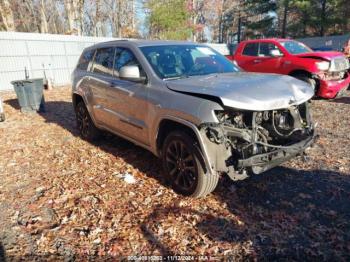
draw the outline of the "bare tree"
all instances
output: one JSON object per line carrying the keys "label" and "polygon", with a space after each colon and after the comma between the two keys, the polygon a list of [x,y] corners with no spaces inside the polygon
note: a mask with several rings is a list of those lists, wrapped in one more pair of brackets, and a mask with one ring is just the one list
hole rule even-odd
{"label": "bare tree", "polygon": [[11,6],[8,0],[0,0],[0,27],[2,27],[6,30],[4,31],[15,31],[15,27],[13,11],[12,12]]}
{"label": "bare tree", "polygon": [[105,15],[111,27],[112,35],[120,38],[123,37],[127,37],[135,35],[136,30],[135,13],[135,0],[103,0],[103,7]]}
{"label": "bare tree", "polygon": [[56,0],[49,0],[49,5],[47,5],[47,9],[49,10],[47,19],[48,23],[48,29],[50,33],[59,34],[64,34],[65,32],[65,21],[60,2]]}
{"label": "bare tree", "polygon": [[39,4],[38,2],[39,7],[38,10],[39,10],[40,22],[40,33],[47,33],[49,32],[47,18],[45,6],[45,4],[44,0],[40,0]]}
{"label": "bare tree", "polygon": [[[84,12],[85,0],[64,0],[64,5],[66,13],[67,31],[66,33],[71,34],[75,34],[82,35],[84,31]],[[98,4],[99,1],[94,1]]]}

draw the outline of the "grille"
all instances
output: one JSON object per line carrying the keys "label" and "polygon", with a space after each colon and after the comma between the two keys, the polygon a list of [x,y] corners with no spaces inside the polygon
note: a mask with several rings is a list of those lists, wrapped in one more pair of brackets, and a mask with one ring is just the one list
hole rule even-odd
{"label": "grille", "polygon": [[336,57],[338,58],[334,58],[331,63],[330,71],[344,71],[348,69],[349,67],[349,62],[347,58],[343,57]]}

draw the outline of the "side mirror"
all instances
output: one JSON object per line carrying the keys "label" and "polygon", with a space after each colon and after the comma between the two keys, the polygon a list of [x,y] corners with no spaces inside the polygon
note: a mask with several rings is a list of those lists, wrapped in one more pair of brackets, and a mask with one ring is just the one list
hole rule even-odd
{"label": "side mirror", "polygon": [[270,55],[273,57],[280,57],[284,55],[279,51],[281,50],[275,49],[274,49],[270,51]]}
{"label": "side mirror", "polygon": [[146,77],[144,77],[140,76],[140,71],[138,66],[136,65],[131,65],[127,66],[123,66],[119,71],[119,78],[125,80],[136,82],[144,83],[146,81]]}

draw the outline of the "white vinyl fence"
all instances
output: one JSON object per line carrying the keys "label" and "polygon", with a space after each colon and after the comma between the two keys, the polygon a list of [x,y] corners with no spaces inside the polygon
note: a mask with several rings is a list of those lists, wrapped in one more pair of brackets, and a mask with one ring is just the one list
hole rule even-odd
{"label": "white vinyl fence", "polygon": [[0,32],[0,90],[8,90],[12,89],[11,81],[25,79],[25,67],[27,70],[30,78],[43,78],[45,73],[48,78],[52,78],[54,86],[69,84],[71,72],[74,68],[83,49],[98,42],[112,40],[114,38],[88,37],[83,37],[67,35],[39,34],[35,33]]}
{"label": "white vinyl fence", "polygon": [[[66,35],[43,34],[31,33],[7,32],[0,32],[0,91],[13,89],[10,81],[25,79],[25,67],[29,74],[29,78],[42,78],[45,76],[53,81],[54,86],[66,85],[70,83],[70,77],[73,70],[83,49],[96,43],[104,41],[118,40],[115,38],[91,37],[86,37]],[[219,52],[226,55],[228,51],[226,44],[208,44]]]}

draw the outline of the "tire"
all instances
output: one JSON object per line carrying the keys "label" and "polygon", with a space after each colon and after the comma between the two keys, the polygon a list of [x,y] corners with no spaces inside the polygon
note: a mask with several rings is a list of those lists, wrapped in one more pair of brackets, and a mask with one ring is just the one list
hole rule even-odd
{"label": "tire", "polygon": [[346,92],[347,88],[344,88],[340,90],[333,99],[333,100],[336,99],[341,98],[345,96],[346,96]]}
{"label": "tire", "polygon": [[197,198],[202,197],[212,192],[216,187],[218,183],[219,177],[217,174],[213,175],[205,172],[202,164],[204,162],[197,146],[197,142],[186,133],[181,131],[174,131],[167,136],[164,142],[162,150],[162,159],[165,175],[167,180],[175,192],[187,196],[195,197]]}
{"label": "tire", "polygon": [[1,122],[5,121],[6,117],[5,119],[5,114],[4,113],[0,113],[0,122]]}
{"label": "tire", "polygon": [[76,114],[76,117],[77,127],[82,138],[86,140],[91,142],[95,141],[99,138],[100,134],[100,131],[94,124],[84,103],[85,102],[79,102],[76,106],[75,110]]}
{"label": "tire", "polygon": [[316,87],[317,88],[316,84],[317,84],[315,79],[310,78],[310,77],[305,74],[297,74],[299,75],[295,75],[294,77],[311,85],[314,90],[315,94],[317,93]]}

